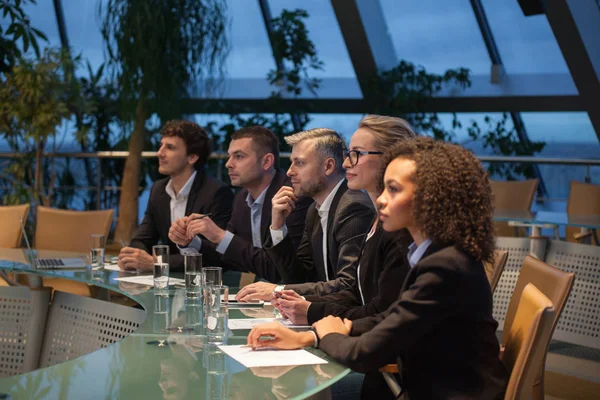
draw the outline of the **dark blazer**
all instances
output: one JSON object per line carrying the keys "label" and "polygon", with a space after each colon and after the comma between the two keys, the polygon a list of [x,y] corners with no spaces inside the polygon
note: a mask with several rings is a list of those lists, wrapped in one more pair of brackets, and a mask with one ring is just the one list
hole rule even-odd
{"label": "dark blazer", "polygon": [[[219,260],[223,268],[255,273],[258,277],[273,282],[279,282],[281,278],[275,265],[266,252],[253,246],[251,220],[251,211],[246,201],[248,190],[244,189],[237,193],[233,205],[232,215],[227,225],[227,230],[235,235],[223,256],[215,251],[216,246],[203,241],[203,249],[205,245],[213,250],[201,250],[204,256],[212,260],[216,265]],[[278,169],[266,193],[262,208],[260,229],[261,233],[261,240],[264,245],[270,237],[270,231],[272,208],[272,199],[282,186],[286,185],[291,186],[285,172]],[[304,224],[307,210],[313,202],[312,198],[302,197],[296,203],[295,209],[291,212],[286,221],[289,236],[294,250],[298,247],[304,230]]]}
{"label": "dark blazer", "polygon": [[307,296],[306,299],[311,302],[307,314],[309,325],[328,315],[333,315],[354,320],[384,312],[388,307],[398,299],[402,285],[410,269],[407,258],[408,246],[413,240],[407,230],[385,232],[379,223],[371,239],[365,242],[358,263],[360,267],[360,273],[357,269],[357,281],[351,288],[327,296]]}
{"label": "dark blazer", "polygon": [[[288,283],[285,289],[291,289],[302,295],[308,294],[323,295],[333,293],[351,287],[356,277],[356,261],[367,233],[375,216],[374,206],[367,194],[361,191],[349,190],[345,180],[334,196],[328,215],[327,234],[327,261],[323,261],[323,231],[321,226],[316,204],[311,205],[307,212],[306,221],[303,235],[299,246],[295,252],[289,236],[275,246],[266,245],[265,248],[270,257],[275,261],[284,283]],[[326,281],[325,267],[330,280]]]}
{"label": "dark blazer", "polygon": [[[183,269],[183,257],[177,247],[168,237],[168,232],[172,223],[170,212],[170,198],[165,189],[170,178],[165,178],[155,182],[152,186],[148,203],[143,220],[129,246],[145,250],[151,254],[153,245],[160,243],[169,245],[170,251],[170,267],[174,270]],[[216,224],[224,228],[231,215],[232,204],[234,196],[232,192],[223,182],[206,175],[204,171],[198,170],[190,191],[186,206],[185,215],[189,215],[193,213],[212,213],[211,217]]]}
{"label": "dark blazer", "polygon": [[507,372],[498,357],[499,346],[495,333],[498,324],[492,317],[492,294],[482,264],[456,248],[432,244],[418,263],[411,270],[404,284],[399,299],[384,313],[354,321],[351,337],[333,333],[321,339],[320,348],[335,359],[357,371],[374,371],[385,364],[397,362],[401,370],[401,385],[411,400],[439,398],[448,399],[503,399],[507,381]]}

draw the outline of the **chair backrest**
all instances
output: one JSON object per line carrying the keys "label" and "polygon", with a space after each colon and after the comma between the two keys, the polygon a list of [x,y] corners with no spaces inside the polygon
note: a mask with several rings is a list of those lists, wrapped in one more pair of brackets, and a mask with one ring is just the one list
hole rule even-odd
{"label": "chair backrest", "polygon": [[22,233],[19,217],[22,217],[25,222],[30,208],[29,204],[22,204],[24,205],[8,206],[0,206],[0,221],[2,221],[2,228],[0,231],[0,248],[20,248]]}
{"label": "chair backrest", "polygon": [[506,341],[502,360],[510,375],[504,399],[524,399],[531,400],[533,393],[533,389],[540,367],[544,365],[548,346],[551,336],[551,328],[555,313],[552,302],[539,290],[533,284],[527,284],[520,293],[515,293],[515,300],[518,304],[512,325],[509,330],[505,331]]}
{"label": "chair backrest", "polygon": [[[567,205],[567,214],[572,215],[600,215],[600,185],[586,183],[575,181],[571,181],[569,195]],[[574,237],[579,231],[581,229],[574,227],[566,227],[566,237],[568,241],[576,241]],[[596,245],[600,245],[600,243],[595,243]],[[599,236],[596,233],[596,238]]]}
{"label": "chair backrest", "polygon": [[17,287],[0,287],[0,377],[4,377],[24,373],[38,368],[40,353],[50,299],[50,290],[45,288],[33,289],[23,286]]}
{"label": "chair backrest", "polygon": [[492,293],[494,292],[499,280],[506,265],[508,258],[508,251],[502,250],[494,250],[494,259],[492,263],[484,263],[485,272],[487,277],[490,284],[491,289]]}
{"label": "chair backrest", "polygon": [[105,347],[127,336],[138,328],[144,321],[146,317],[146,311],[90,298],[75,295],[63,292],[55,291],[49,313],[46,328],[40,359],[40,367],[45,367],[69,360]]}
{"label": "chair backrest", "polygon": [[114,210],[86,211],[76,211],[60,210],[42,206],[38,206],[37,211],[37,221],[35,239],[35,245],[36,249],[67,251],[85,253],[89,252],[90,246],[90,234],[104,234],[106,238],[108,235],[113,215]]}
{"label": "chair backrest", "polygon": [[496,237],[496,250],[508,251],[507,262],[493,293],[493,317],[502,327],[520,272],[524,259],[529,255],[531,248],[531,240],[527,238]]}
{"label": "chair backrest", "polygon": [[[503,332],[511,332],[517,311],[520,296],[526,286],[531,283],[547,297],[553,304],[555,311],[551,322],[550,331],[550,338],[551,338],[565,304],[573,285],[575,273],[564,272],[533,257],[527,256],[524,260],[519,277],[515,286],[513,294],[504,321],[504,325]],[[539,366],[537,378],[535,383],[536,389],[543,392],[543,383],[545,360],[545,354],[544,356],[543,363]],[[508,335],[503,334],[502,342],[505,347],[509,337]]]}
{"label": "chair backrest", "polygon": [[[532,179],[521,181],[490,181],[493,195],[493,205],[496,210],[527,211],[530,210],[539,181],[538,179]],[[508,226],[508,222],[498,221],[495,223],[497,236],[515,236],[515,229]]]}
{"label": "chair backrest", "polygon": [[552,240],[548,246],[545,262],[563,271],[574,273],[577,278],[573,284],[572,293],[568,298],[554,334],[554,339],[589,347],[600,349],[600,329],[598,304],[600,304],[600,247],[573,243],[564,241]]}

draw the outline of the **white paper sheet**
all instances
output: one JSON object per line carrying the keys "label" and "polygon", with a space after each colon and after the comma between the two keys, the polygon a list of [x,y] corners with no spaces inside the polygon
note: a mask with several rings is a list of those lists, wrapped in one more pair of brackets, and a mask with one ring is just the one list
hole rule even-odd
{"label": "white paper sheet", "polygon": [[243,365],[249,368],[254,367],[286,366],[295,365],[303,365],[326,364],[327,361],[305,350],[281,350],[267,349],[253,350],[242,345],[223,345],[218,347],[225,353]]}
{"label": "white paper sheet", "polygon": [[292,323],[289,319],[277,319],[278,322],[287,327],[291,329],[309,329],[312,327],[309,325],[296,325]]}
{"label": "white paper sheet", "polygon": [[277,318],[243,318],[241,319],[230,319],[228,322],[228,326],[230,330],[252,329],[254,326],[275,321],[291,329],[308,329],[311,327],[307,325],[295,325],[287,319]]}
{"label": "white paper sheet", "polygon": [[105,270],[117,271],[122,272],[129,272],[136,273],[136,271],[135,270],[129,271],[125,271],[121,270],[117,264],[105,264],[104,267]]}
{"label": "white paper sheet", "polygon": [[252,329],[254,326],[275,321],[275,318],[247,318],[243,319],[228,319],[228,325],[229,329],[234,330],[240,330],[244,329],[245,330]]}
{"label": "white paper sheet", "polygon": [[[153,275],[141,275],[143,276],[121,277],[115,279],[118,281],[140,284],[143,285],[154,286],[154,280]],[[183,279],[175,278],[169,278],[169,285],[180,284],[180,283],[185,284],[185,282]]]}

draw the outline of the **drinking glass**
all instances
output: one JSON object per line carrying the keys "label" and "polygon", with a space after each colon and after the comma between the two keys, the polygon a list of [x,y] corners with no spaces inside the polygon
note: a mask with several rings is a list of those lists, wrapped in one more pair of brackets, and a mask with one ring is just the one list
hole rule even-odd
{"label": "drinking glass", "polygon": [[169,247],[166,245],[155,245],[152,249],[153,254],[154,274],[154,289],[164,289],[168,287],[169,279]]}
{"label": "drinking glass", "polygon": [[229,398],[229,394],[230,376],[227,371],[227,366],[226,362],[227,356],[213,343],[207,343],[203,351],[205,364],[207,371],[206,394],[205,398],[209,400],[220,400]]}
{"label": "drinking glass", "polygon": [[202,254],[197,254],[193,255],[184,255],[185,276],[186,294],[187,298],[198,298],[201,296],[201,292],[203,284],[204,276],[202,272]]}
{"label": "drinking glass", "polygon": [[185,309],[185,327],[192,331],[196,334],[203,334],[202,329],[203,307],[202,301],[199,297],[197,298],[186,298],[184,303]]}
{"label": "drinking glass", "polygon": [[204,275],[204,279],[207,287],[208,286],[214,285],[218,286],[222,285],[222,268],[220,267],[209,266],[202,269]]}
{"label": "drinking glass", "polygon": [[225,342],[228,329],[228,300],[229,288],[224,285],[207,285],[205,301],[207,313],[206,331],[207,333],[208,341],[214,343],[223,343]]}
{"label": "drinking glass", "polygon": [[102,234],[90,234],[90,264],[93,269],[104,269],[105,242],[105,236]]}
{"label": "drinking glass", "polygon": [[154,297],[153,329],[154,333],[164,333],[168,332],[169,324],[170,326],[169,315],[169,296],[161,294],[155,294]]}

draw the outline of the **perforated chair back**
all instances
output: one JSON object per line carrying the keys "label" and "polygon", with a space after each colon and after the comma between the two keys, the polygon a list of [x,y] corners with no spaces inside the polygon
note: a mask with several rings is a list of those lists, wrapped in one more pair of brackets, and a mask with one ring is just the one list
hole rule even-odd
{"label": "perforated chair back", "polygon": [[[567,214],[572,215],[600,215],[600,185],[586,183],[575,181],[571,181],[569,195],[567,205]],[[570,227],[566,226],[566,239],[572,242],[576,242],[577,233],[580,233],[580,229],[575,227]],[[591,233],[591,244],[600,245],[598,242],[599,237],[597,229]]]}
{"label": "perforated chair back", "polygon": [[50,289],[42,288],[33,290],[24,286],[19,287],[0,287],[0,378],[24,373],[38,368],[40,353],[50,299]]}
{"label": "perforated chair back", "polygon": [[[509,305],[504,322],[503,332],[510,332],[516,316],[520,294],[528,284],[532,284],[546,296],[551,301],[554,306],[555,312],[552,319],[550,329],[550,339],[573,286],[575,273],[564,272],[533,257],[527,256],[524,261],[517,283],[514,289],[514,294]],[[538,373],[534,389],[534,398],[542,400],[544,387],[543,384],[544,377],[545,355],[543,362],[539,367]],[[502,342],[505,347],[509,336],[503,334]]]}
{"label": "perforated chair back", "polygon": [[532,284],[527,284],[520,293],[515,293],[515,300],[518,304],[512,325],[505,335],[507,338],[502,360],[510,374],[506,392],[505,399],[531,400],[533,393],[533,387],[537,377],[537,373],[541,366],[543,367],[551,334],[552,321],[555,313],[552,302]]}
{"label": "perforated chair back", "polygon": [[146,312],[138,309],[62,292],[55,291],[48,318],[40,360],[40,366],[45,367],[76,358],[107,346],[127,336],[137,329],[145,320]]}
{"label": "perforated chair back", "polygon": [[507,261],[493,293],[493,317],[502,327],[504,320],[522,266],[523,260],[530,254],[531,241],[527,238],[496,237],[496,250],[504,251],[508,251]]}
{"label": "perforated chair back", "polygon": [[76,211],[60,210],[42,206],[38,206],[37,211],[37,221],[35,239],[35,247],[39,249],[65,251],[85,253],[89,252],[90,246],[90,234],[104,234],[107,238],[111,224],[113,215],[113,210],[90,211]]}
{"label": "perforated chair back", "polygon": [[[532,180],[516,181],[490,181],[493,195],[493,205],[496,210],[529,211],[535,195],[539,181],[537,178]],[[497,236],[515,236],[515,228],[509,227],[507,222],[499,221],[495,222]]]}
{"label": "perforated chair back", "polygon": [[558,322],[554,335],[554,339],[589,347],[600,349],[600,305],[600,247],[573,243],[562,241],[550,241],[547,251],[546,262],[565,272],[575,273],[576,278],[573,285],[572,292],[566,302],[562,316]]}
{"label": "perforated chair back", "polygon": [[508,258],[508,251],[504,250],[495,250],[493,263],[484,263],[485,272],[487,277],[490,284],[491,289],[492,293],[494,292],[499,280],[506,265]]}
{"label": "perforated chair back", "polygon": [[0,206],[0,221],[2,221],[2,229],[0,229],[0,248],[20,248],[22,233],[19,217],[22,217],[25,222],[29,211],[29,204],[22,204],[24,205],[8,206]]}

